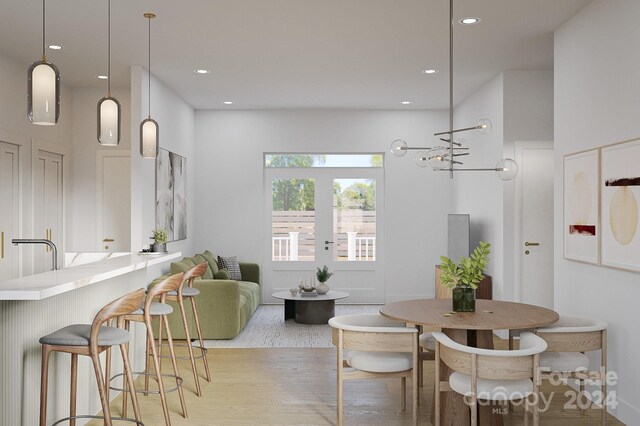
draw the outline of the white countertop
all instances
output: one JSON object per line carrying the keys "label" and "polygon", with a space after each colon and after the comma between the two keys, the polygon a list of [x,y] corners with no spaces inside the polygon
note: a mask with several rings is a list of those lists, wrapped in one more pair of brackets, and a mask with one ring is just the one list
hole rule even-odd
{"label": "white countertop", "polygon": [[0,300],[40,300],[100,282],[119,276],[178,258],[183,255],[179,252],[174,253],[144,255],[136,254],[129,254],[59,270],[46,272],[7,281],[0,282]]}

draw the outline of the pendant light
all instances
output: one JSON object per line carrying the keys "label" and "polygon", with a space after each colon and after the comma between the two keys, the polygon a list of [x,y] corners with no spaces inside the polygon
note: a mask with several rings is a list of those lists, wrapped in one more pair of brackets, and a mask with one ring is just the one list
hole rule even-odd
{"label": "pendant light", "polygon": [[119,101],[115,98],[111,96],[111,41],[110,37],[111,23],[111,0],[108,0],[108,82],[108,92],[107,96],[102,98],[98,103],[98,118],[97,135],[99,143],[105,146],[116,146],[120,143],[121,125],[121,107]]}
{"label": "pendant light", "polygon": [[518,173],[518,165],[514,160],[507,158],[500,159],[495,167],[485,168],[467,168],[457,167],[464,163],[455,159],[471,154],[463,139],[454,140],[454,134],[474,130],[485,136],[492,128],[491,121],[486,118],[480,119],[475,125],[464,128],[454,129],[454,55],[453,33],[454,27],[454,0],[449,0],[449,130],[435,133],[434,136],[444,143],[433,147],[410,147],[403,139],[395,139],[390,146],[390,152],[397,157],[404,157],[409,150],[417,151],[413,161],[420,167],[430,167],[435,171],[444,171],[449,173],[450,178],[454,178],[454,172],[464,171],[479,172],[489,171],[495,172],[500,179],[505,181],[514,179]]}
{"label": "pendant light", "polygon": [[151,86],[151,34],[150,30],[151,24],[151,20],[157,16],[152,13],[145,13],[144,17],[148,19],[149,46],[148,47],[148,117],[140,123],[140,153],[143,158],[150,159],[155,159],[158,153],[159,139],[159,130],[158,123],[151,118],[151,104],[150,100]]}
{"label": "pendant light", "polygon": [[42,23],[42,55],[41,60],[35,62],[28,68],[28,118],[33,124],[40,125],[54,125],[58,122],[60,113],[60,74],[58,68],[53,64],[47,61],[45,53],[45,0],[43,0]]}

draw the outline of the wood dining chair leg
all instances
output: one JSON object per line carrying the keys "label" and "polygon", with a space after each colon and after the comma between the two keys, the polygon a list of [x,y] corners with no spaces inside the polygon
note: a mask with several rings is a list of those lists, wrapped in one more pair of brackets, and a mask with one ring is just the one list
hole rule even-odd
{"label": "wood dining chair leg", "polygon": [[440,426],[440,392],[440,343],[436,341],[435,352],[435,360],[434,364],[435,370],[434,377],[435,375],[434,401],[434,426]]}
{"label": "wood dining chair leg", "polygon": [[96,381],[99,393],[100,400],[103,412],[104,421],[105,425],[111,425],[112,421],[110,412],[109,401],[107,397],[104,385],[104,377],[102,371],[102,369],[98,355],[94,353],[91,353],[91,359],[93,364]]}
{"label": "wood dining chair leg", "polygon": [[402,411],[406,411],[406,377],[402,377],[401,380],[401,403]]}
{"label": "wood dining chair leg", "polygon": [[[135,389],[131,367],[130,362],[128,355],[128,344],[120,344],[120,348],[123,360],[124,376],[126,380],[124,380],[123,388],[129,387],[130,391],[129,394],[131,398],[134,412],[135,419],[138,421],[141,421],[140,411],[137,396]],[[127,399],[126,391],[122,399]],[[127,415],[123,413],[123,418]]]}
{"label": "wood dining chair leg", "polygon": [[183,386],[179,382],[179,372],[176,360],[175,350],[167,316],[163,315],[162,317],[167,331],[167,340],[170,352],[171,358],[174,374],[176,377],[176,386],[178,387],[178,391],[182,409],[183,417],[186,418],[188,417],[185,399],[184,400]]}
{"label": "wood dining chair leg", "polygon": [[343,426],[343,370],[344,366],[343,361],[343,343],[344,339],[343,330],[339,328],[338,333],[338,344],[336,349],[337,353],[337,426]]}
{"label": "wood dining chair leg", "polygon": [[472,426],[477,426],[478,415],[477,392],[477,355],[472,353],[471,358],[471,408],[471,414],[470,412]]}
{"label": "wood dining chair leg", "polygon": [[419,346],[418,341],[418,335],[417,335],[413,342],[413,354],[412,361],[413,359],[412,372],[412,397],[413,395],[412,413],[413,425],[416,426],[417,424],[418,410],[418,406],[420,399],[419,391],[418,372],[418,366],[420,362],[418,358],[418,350]]}
{"label": "wood dining chair leg", "polygon": [[[70,398],[70,417],[76,417],[77,395],[77,368],[78,354],[71,354],[71,367]],[[70,419],[69,424],[71,426],[77,425],[75,419]]]}
{"label": "wood dining chair leg", "polygon": [[206,376],[206,380],[211,383],[211,376],[207,358],[206,349],[204,345],[204,341],[199,320],[199,316],[197,311],[195,297],[189,297],[191,304],[197,332],[203,361],[205,369]]}
{"label": "wood dining chair leg", "polygon": [[531,403],[528,397],[524,398],[524,402],[523,407],[524,405],[523,422],[524,426],[528,426],[529,424],[529,415],[531,411]]}
{"label": "wood dining chair leg", "polygon": [[163,382],[159,367],[159,359],[156,348],[152,325],[150,321],[145,320],[148,336],[150,343],[152,356],[154,364],[154,368],[156,375],[156,379],[158,383],[159,390],[164,417],[166,426],[170,426],[171,424]]}
{"label": "wood dining chair leg", "polygon": [[585,415],[585,408],[583,403],[582,403],[584,395],[585,395],[585,380],[581,378],[580,380],[579,378],[579,396],[577,400],[578,402],[579,410],[581,415]]}
{"label": "wood dining chair leg", "polygon": [[202,396],[201,391],[197,369],[193,352],[193,348],[191,344],[191,339],[184,306],[183,300],[178,300],[178,303],[180,310],[185,331],[185,334],[187,342],[187,346],[191,363],[192,370],[196,387],[196,396]]}

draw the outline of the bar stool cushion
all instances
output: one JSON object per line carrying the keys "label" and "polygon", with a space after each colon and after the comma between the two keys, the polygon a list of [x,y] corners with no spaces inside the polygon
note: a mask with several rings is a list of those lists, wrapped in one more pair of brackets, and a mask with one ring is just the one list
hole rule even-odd
{"label": "bar stool cushion", "polygon": [[[200,290],[194,287],[186,287],[186,285],[183,289],[182,293],[183,297],[192,297],[197,296],[200,294]],[[170,296],[177,296],[177,291],[171,291],[167,293]]]}
{"label": "bar stool cushion", "polygon": [[547,369],[554,372],[574,372],[580,370],[587,370],[589,366],[589,359],[587,355],[577,352],[546,352],[540,355],[540,369]]}
{"label": "bar stool cushion", "polygon": [[[150,309],[150,315],[168,315],[172,313],[174,309],[170,305],[156,302],[152,302]],[[140,308],[130,314],[135,315],[144,315],[144,308]]]}
{"label": "bar stool cushion", "polygon": [[[533,389],[533,383],[531,379],[511,380],[503,380],[487,379],[477,378],[477,390],[479,399],[497,401],[503,401],[519,399],[532,393]],[[471,376],[458,372],[454,372],[449,379],[449,383],[452,389],[457,393],[463,395],[471,394]]]}
{"label": "bar stool cushion", "polygon": [[348,353],[347,361],[348,365],[358,370],[372,372],[384,373],[391,372],[398,372],[408,370],[412,368],[412,356],[410,353],[392,352],[374,352],[352,351]]}
{"label": "bar stool cushion", "polygon": [[[89,342],[91,329],[91,325],[87,324],[76,324],[65,327],[39,339],[40,344],[44,344],[62,346],[89,346]],[[100,329],[98,336],[98,346],[112,346],[127,343],[130,338],[129,332],[119,328],[103,326]]]}

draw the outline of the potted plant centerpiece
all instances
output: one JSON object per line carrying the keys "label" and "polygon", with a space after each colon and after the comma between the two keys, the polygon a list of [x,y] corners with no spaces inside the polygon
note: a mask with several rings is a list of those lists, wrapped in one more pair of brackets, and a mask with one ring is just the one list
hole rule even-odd
{"label": "potted plant centerpiece", "polygon": [[154,230],[151,238],[154,242],[151,248],[153,252],[167,252],[166,244],[168,239],[168,235],[165,229],[160,228]]}
{"label": "potted plant centerpiece", "polygon": [[490,244],[481,241],[469,258],[463,256],[457,265],[449,258],[445,256],[441,256],[441,283],[446,286],[452,289],[453,312],[475,312],[475,292],[479,284],[484,277],[483,273],[487,265],[490,252]]}
{"label": "potted plant centerpiece", "polygon": [[316,287],[316,292],[319,294],[326,294],[330,289],[326,282],[334,274],[331,272],[329,272],[327,265],[324,265],[322,269],[318,267],[316,273],[316,277],[319,283]]}

